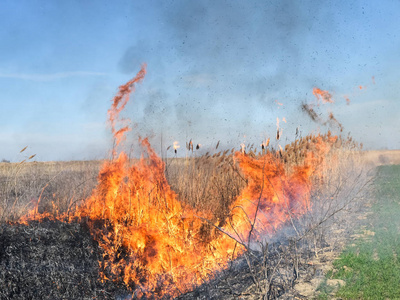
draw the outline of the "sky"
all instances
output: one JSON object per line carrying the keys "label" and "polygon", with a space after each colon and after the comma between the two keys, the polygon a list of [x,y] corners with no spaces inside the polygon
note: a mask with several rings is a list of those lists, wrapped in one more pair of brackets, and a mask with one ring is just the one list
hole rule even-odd
{"label": "sky", "polygon": [[[191,139],[205,150],[213,148],[219,140],[222,148],[238,148],[241,143],[259,144],[268,137],[274,138],[279,117],[283,138],[276,143],[284,144],[293,140],[297,126],[303,134],[331,131],[344,136],[350,135],[367,149],[400,149],[400,1],[172,1],[88,1],[2,0],[0,4],[0,158],[16,162],[35,153],[38,161],[100,159],[108,156],[113,142],[107,120],[107,111],[118,88],[136,75],[143,63],[147,63],[147,73],[143,82],[137,86],[123,115],[133,128],[125,142],[126,147],[133,147],[138,136],[148,136],[157,151],[164,150],[175,141],[179,141],[183,152],[185,142]],[[311,103],[324,119],[331,111],[343,126],[342,132],[333,124],[324,125],[313,122],[301,109],[302,103]],[[330,92],[335,103],[316,106],[316,99],[311,90],[316,87]],[[170,149],[162,155],[173,155]],[[27,151],[19,153],[27,145]]]}

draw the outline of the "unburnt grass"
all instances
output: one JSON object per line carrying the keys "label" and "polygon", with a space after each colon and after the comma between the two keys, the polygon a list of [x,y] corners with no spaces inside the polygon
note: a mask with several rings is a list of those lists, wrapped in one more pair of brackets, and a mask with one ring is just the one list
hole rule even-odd
{"label": "unburnt grass", "polygon": [[[340,280],[344,283],[334,295],[346,299],[400,299],[400,288],[399,284],[400,276],[400,236],[399,232],[400,226],[399,216],[400,212],[400,165],[392,166],[379,166],[377,178],[374,182],[374,202],[364,223],[352,237],[352,241],[348,243],[346,249],[334,263],[332,271],[328,273],[325,282],[332,280]],[[327,299],[331,296],[325,285],[321,284],[319,299]]]}
{"label": "unburnt grass", "polygon": [[46,211],[55,214],[59,212],[67,211],[70,206],[81,201],[89,196],[96,185],[98,174],[102,161],[79,161],[57,162],[37,162],[23,161],[16,163],[0,163],[0,221],[13,221],[17,220],[37,204],[40,212]]}

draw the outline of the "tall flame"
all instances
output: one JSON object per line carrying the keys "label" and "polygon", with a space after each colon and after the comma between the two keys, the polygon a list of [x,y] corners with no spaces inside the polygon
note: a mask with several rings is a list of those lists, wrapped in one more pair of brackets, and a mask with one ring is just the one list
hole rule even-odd
{"label": "tall flame", "polygon": [[303,163],[288,170],[285,166],[283,161],[276,158],[274,154],[269,152],[258,158],[252,158],[251,156],[243,155],[238,152],[235,153],[235,158],[248,181],[248,185],[237,199],[232,208],[233,210],[232,219],[230,223],[234,234],[238,239],[244,243],[249,243],[252,239],[257,240],[275,233],[285,222],[295,219],[310,209],[310,195],[312,187],[311,176],[319,173],[324,160],[331,147],[338,137],[333,137],[325,141],[321,136],[315,137],[314,148],[312,152],[307,153]]}

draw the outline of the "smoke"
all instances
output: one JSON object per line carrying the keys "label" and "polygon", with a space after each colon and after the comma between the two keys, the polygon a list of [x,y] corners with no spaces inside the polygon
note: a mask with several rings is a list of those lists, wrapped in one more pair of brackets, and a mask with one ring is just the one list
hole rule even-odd
{"label": "smoke", "polygon": [[152,45],[150,41],[144,39],[140,39],[133,45],[128,48],[124,53],[118,63],[118,67],[120,71],[126,74],[131,74],[137,71],[138,67],[143,63],[147,61],[149,56],[154,56],[156,53],[156,49],[153,48],[157,45]]}
{"label": "smoke", "polygon": [[[254,68],[262,64],[272,63],[270,73],[283,75],[290,66],[299,62],[300,52],[295,43],[303,37],[306,32],[309,17],[301,13],[302,9],[297,3],[283,1],[274,6],[269,3],[260,4],[256,3],[234,3],[226,1],[216,2],[212,1],[196,2],[195,3],[179,1],[167,6],[165,18],[171,29],[172,39],[176,41],[176,50],[195,70],[215,74],[222,74],[232,75],[244,72],[248,76],[253,74]],[[281,59],[279,63],[278,53]]]}
{"label": "smoke", "polygon": [[[177,139],[184,139],[196,136],[203,138],[214,134],[217,140],[236,139],[236,135],[258,131],[256,135],[260,136],[276,117],[276,99],[285,100],[285,116],[288,120],[296,119],[293,129],[299,124],[297,111],[299,96],[309,92],[311,77],[307,71],[306,61],[309,61],[309,53],[306,45],[315,33],[320,21],[319,16],[324,13],[316,2],[307,4],[289,1],[269,2],[191,1],[162,2],[158,10],[159,24],[150,24],[157,28],[149,39],[142,36],[124,52],[118,64],[122,73],[134,73],[142,62],[148,63],[149,74],[145,84],[151,90],[137,95],[144,102],[141,112],[135,114],[135,121],[149,134],[163,131],[173,133]],[[329,23],[330,18],[326,16],[325,21]]]}

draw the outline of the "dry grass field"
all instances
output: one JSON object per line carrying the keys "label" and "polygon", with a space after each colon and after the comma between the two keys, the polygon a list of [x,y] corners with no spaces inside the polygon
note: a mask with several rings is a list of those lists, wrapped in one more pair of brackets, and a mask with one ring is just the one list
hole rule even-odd
{"label": "dry grass field", "polygon": [[362,155],[363,155],[364,159],[367,164],[371,164],[376,166],[383,165],[399,165],[400,163],[400,150],[372,150],[368,151],[364,151]]}
{"label": "dry grass field", "polygon": [[17,163],[0,163],[0,220],[16,220],[19,218],[40,201],[40,209],[50,211],[55,209],[59,210],[66,211],[70,205],[77,201],[87,198],[91,193],[97,182],[98,174],[102,161],[78,161],[56,162],[28,162],[24,161]]}
{"label": "dry grass field", "polygon": [[[25,161],[17,163],[0,162],[0,220],[16,220],[23,215],[39,201],[39,212],[46,211],[59,212],[68,210],[69,206],[76,204],[89,197],[97,184],[99,171],[104,161],[54,161],[46,162]],[[232,202],[247,184],[247,180],[243,175],[234,160],[234,149],[229,149],[198,157],[192,156],[181,158],[172,157],[164,159],[165,163],[165,173],[169,184],[176,193],[181,201],[199,210],[212,210],[217,218],[224,219],[229,212],[229,208]],[[287,168],[300,163],[310,145],[308,137],[279,150],[269,147],[264,150],[249,147],[248,155],[255,157],[272,152],[276,153],[277,160],[282,160]],[[373,151],[353,151],[351,155],[360,156],[364,165],[371,167],[390,164],[400,164],[400,150],[375,150]]]}

